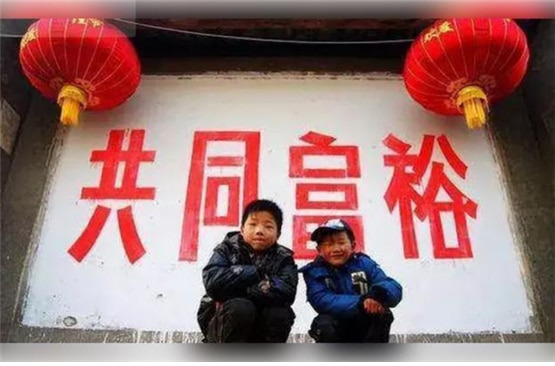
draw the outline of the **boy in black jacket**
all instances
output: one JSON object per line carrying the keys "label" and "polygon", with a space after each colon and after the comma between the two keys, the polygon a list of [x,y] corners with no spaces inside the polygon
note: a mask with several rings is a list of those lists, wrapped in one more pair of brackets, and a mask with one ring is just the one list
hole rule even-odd
{"label": "boy in black jacket", "polygon": [[291,306],[295,298],[298,280],[297,267],[293,258],[293,252],[287,248],[278,244],[276,240],[280,237],[283,218],[281,209],[273,202],[268,200],[255,200],[247,205],[242,216],[240,232],[229,232],[224,239],[215,249],[208,263],[204,268],[202,274],[206,295],[202,298],[198,314],[198,321],[206,342],[213,343],[236,342],[285,342],[290,332],[295,316]]}

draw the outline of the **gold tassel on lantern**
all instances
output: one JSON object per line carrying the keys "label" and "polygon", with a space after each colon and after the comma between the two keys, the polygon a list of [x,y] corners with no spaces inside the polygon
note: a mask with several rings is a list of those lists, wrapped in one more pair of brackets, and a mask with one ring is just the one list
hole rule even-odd
{"label": "gold tassel on lantern", "polygon": [[62,108],[60,120],[64,125],[77,125],[80,111],[86,108],[87,95],[84,91],[77,87],[69,84],[65,84],[58,95],[57,102]]}
{"label": "gold tassel on lantern", "polygon": [[483,126],[485,124],[487,117],[487,113],[489,109],[488,105],[487,96],[481,88],[477,86],[467,86],[460,90],[457,95],[456,104],[460,111],[464,113],[466,121],[468,127],[472,129]]}

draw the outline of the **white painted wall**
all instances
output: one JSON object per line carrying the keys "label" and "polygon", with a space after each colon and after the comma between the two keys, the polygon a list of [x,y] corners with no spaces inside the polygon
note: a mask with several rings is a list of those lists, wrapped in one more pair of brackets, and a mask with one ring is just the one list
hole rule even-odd
{"label": "white painted wall", "polygon": [[[357,183],[360,214],[363,218],[367,252],[404,286],[404,300],[394,311],[393,333],[425,333],[501,331],[531,332],[531,313],[522,279],[521,261],[508,221],[509,212],[497,164],[485,130],[469,131],[461,119],[440,117],[425,111],[408,97],[400,79],[373,75],[334,77],[320,76],[232,74],[226,75],[174,77],[145,76],[135,96],[124,105],[111,111],[85,114],[84,120],[64,137],[57,167],[52,173],[51,188],[45,200],[45,215],[39,231],[28,284],[23,323],[30,326],[65,327],[63,320],[70,315],[78,321],[72,328],[200,331],[195,320],[198,301],[202,294],[201,269],[207,261],[214,246],[230,228],[220,227],[202,228],[197,263],[178,261],[186,189],[194,130],[234,130],[261,131],[259,197],[272,198],[280,204],[285,214],[281,244],[292,247],[292,217],[295,211],[295,180],[288,178],[288,152],[291,145],[306,145],[297,139],[311,130],[337,137],[336,145],[354,145],[359,146],[362,178],[348,180]],[[469,167],[465,181],[447,167],[446,171],[453,182],[479,205],[477,219],[467,219],[474,257],[470,259],[433,259],[428,222],[415,220],[420,253],[420,259],[404,259],[398,212],[389,213],[383,198],[393,170],[383,165],[383,155],[390,152],[381,142],[390,132],[419,149],[423,134],[446,135],[456,151]],[[138,185],[156,187],[156,198],[150,201],[92,201],[80,199],[82,187],[98,185],[102,164],[89,162],[91,150],[106,148],[108,132],[113,129],[146,129],[145,149],[156,151],[155,162],[141,164]],[[89,255],[79,264],[66,251],[83,230],[97,204],[118,208],[131,203],[139,234],[148,253],[133,265],[125,258],[114,211]],[[304,282],[301,277],[294,307],[297,317],[293,333],[306,333],[315,314],[306,301]],[[444,224],[446,236],[453,232],[452,221],[446,220]],[[445,162],[436,145],[433,159]]]}

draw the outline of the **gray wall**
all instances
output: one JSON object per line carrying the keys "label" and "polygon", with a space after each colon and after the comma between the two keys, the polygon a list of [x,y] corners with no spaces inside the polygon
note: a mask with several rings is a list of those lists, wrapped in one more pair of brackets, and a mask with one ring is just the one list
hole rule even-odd
{"label": "gray wall", "polygon": [[[15,38],[0,38],[0,67],[1,73],[0,96],[0,105],[2,105],[2,118],[4,119],[11,114],[6,112],[5,105],[15,113],[14,117],[18,119],[20,126],[27,113],[32,91],[30,84],[24,79],[20,69],[18,57],[19,45],[19,39]],[[3,187],[6,181],[15,149],[11,151],[7,151],[2,148],[0,149],[1,169],[1,176],[0,185]],[[17,130],[13,130],[14,134],[12,137],[10,132],[10,136],[3,136],[13,141],[13,146],[17,145]],[[6,133],[6,125],[7,121],[3,121],[2,126],[2,134]]]}
{"label": "gray wall", "polygon": [[[554,253],[555,241],[554,235],[553,158],[555,111],[555,20],[540,21],[536,36],[531,46],[531,59],[528,72],[521,89],[523,101],[507,101],[495,110],[496,121],[494,129],[498,137],[499,149],[505,161],[506,173],[519,228],[523,236],[524,252],[527,258],[538,309],[539,319],[550,343],[555,341],[555,332],[554,301],[555,293],[554,274],[555,270]],[[518,103],[523,103],[528,115],[519,118],[511,113],[519,108]]]}

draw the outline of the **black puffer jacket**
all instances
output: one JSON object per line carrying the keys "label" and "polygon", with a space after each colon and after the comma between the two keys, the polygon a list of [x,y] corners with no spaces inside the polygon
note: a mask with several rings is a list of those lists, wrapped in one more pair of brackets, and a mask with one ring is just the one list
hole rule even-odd
{"label": "black puffer jacket", "polygon": [[247,298],[262,306],[290,306],[294,302],[298,281],[297,267],[293,258],[293,252],[286,247],[276,244],[263,253],[258,254],[253,251],[250,246],[243,241],[242,235],[238,232],[229,232],[223,242],[216,246],[208,263],[202,271],[203,281],[208,296],[217,301],[222,302],[232,298],[241,297]]}

